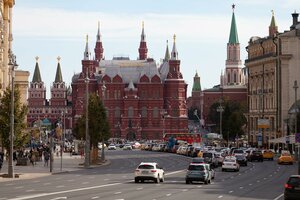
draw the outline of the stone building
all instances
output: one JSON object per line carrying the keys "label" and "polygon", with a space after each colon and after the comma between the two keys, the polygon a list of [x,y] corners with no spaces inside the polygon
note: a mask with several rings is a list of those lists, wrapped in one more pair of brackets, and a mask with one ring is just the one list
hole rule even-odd
{"label": "stone building", "polygon": [[97,93],[102,100],[106,109],[108,118],[110,125],[112,137],[120,138],[124,138],[132,140],[137,139],[162,139],[165,133],[187,133],[188,122],[187,118],[186,99],[187,85],[184,80],[180,70],[180,62],[176,46],[175,35],[174,37],[173,48],[170,56],[169,51],[167,46],[165,58],[162,64],[158,67],[154,58],[149,58],[145,32],[143,24],[139,49],[139,55],[137,60],[130,60],[129,57],[115,57],[111,60],[105,60],[101,33],[99,26],[96,40],[95,51],[95,59],[92,59],[87,40],[82,65],[82,71],[72,77],[72,92],[73,105],[72,112],[74,123],[83,113],[86,106],[85,102],[86,84],[88,84],[88,94]]}

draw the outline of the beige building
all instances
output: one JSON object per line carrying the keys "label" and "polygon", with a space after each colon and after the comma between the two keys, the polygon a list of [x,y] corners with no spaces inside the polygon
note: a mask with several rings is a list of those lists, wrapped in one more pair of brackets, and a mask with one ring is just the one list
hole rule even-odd
{"label": "beige building", "polygon": [[[8,66],[9,60],[9,49],[12,50],[12,43],[13,39],[12,32],[12,25],[13,7],[15,3],[15,0],[0,0],[1,15],[0,18],[0,98],[5,89],[10,86],[11,78],[10,67]],[[19,85],[21,93],[21,97],[22,103],[27,104],[27,94],[29,71],[16,70],[15,75],[15,84]]]}
{"label": "beige building", "polygon": [[295,101],[295,90],[292,88],[296,79],[300,84],[300,25],[298,21],[298,13],[293,13],[293,24],[290,28],[290,30],[283,33],[278,33],[278,28],[275,22],[274,13],[272,16],[271,23],[269,27],[269,35],[263,38],[257,37],[251,37],[248,45],[246,48],[248,52],[248,59],[246,59],[245,64],[248,70],[249,81],[248,84],[248,137],[250,145],[261,146],[273,146],[272,142],[279,141],[278,138],[285,137],[288,133],[287,123],[291,116],[289,112]]}

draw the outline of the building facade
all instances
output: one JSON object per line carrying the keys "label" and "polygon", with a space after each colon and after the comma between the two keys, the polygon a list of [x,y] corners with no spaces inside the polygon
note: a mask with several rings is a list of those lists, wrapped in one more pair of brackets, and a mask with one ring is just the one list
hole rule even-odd
{"label": "building facade", "polygon": [[111,60],[105,60],[101,33],[99,26],[96,40],[96,44],[94,50],[96,59],[92,59],[87,40],[82,65],[82,71],[72,77],[72,95],[73,107],[72,109],[73,123],[83,114],[86,106],[85,100],[86,92],[98,94],[102,100],[106,109],[108,118],[110,125],[112,137],[119,138],[124,138],[132,140],[137,139],[162,139],[165,133],[187,133],[188,123],[187,117],[186,100],[187,85],[184,80],[180,70],[180,63],[176,46],[175,35],[171,55],[169,53],[168,44],[167,46],[165,58],[162,64],[158,66],[153,58],[149,58],[145,32],[143,24],[140,45],[138,49],[139,55],[137,60],[130,60],[129,57],[115,57]]}
{"label": "building facade", "polygon": [[[71,87],[68,88],[63,80],[61,70],[60,61],[60,57],[58,57],[58,61],[55,79],[51,87],[51,96],[49,100],[46,97],[46,88],[42,79],[41,75],[38,61],[39,57],[36,57],[36,62],[34,74],[28,90],[28,108],[27,121],[28,127],[37,128],[42,128],[49,131],[55,129],[58,125],[66,130],[67,135],[71,134],[72,130],[72,108],[71,103],[68,99],[71,94]],[[42,135],[40,139],[45,139],[46,135]],[[43,134],[47,134],[44,131]]]}

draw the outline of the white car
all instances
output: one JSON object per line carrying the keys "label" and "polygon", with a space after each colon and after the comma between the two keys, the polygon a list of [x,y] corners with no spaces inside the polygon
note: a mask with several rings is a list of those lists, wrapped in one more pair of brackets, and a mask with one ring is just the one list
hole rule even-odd
{"label": "white car", "polygon": [[126,144],[123,146],[123,150],[132,150],[132,148],[131,144]]}
{"label": "white car", "polygon": [[157,163],[153,162],[143,162],[139,164],[135,171],[135,179],[134,177],[135,183],[138,183],[139,181],[144,182],[144,180],[152,180],[156,183],[163,182],[165,174],[163,168],[158,165]]}
{"label": "white car", "polygon": [[108,150],[116,150],[117,149],[115,144],[111,144],[108,146]]}
{"label": "white car", "polygon": [[236,158],[237,157],[231,156],[226,156],[223,162],[222,167],[222,171],[232,170],[235,171],[239,171],[240,167],[240,166],[237,161]]}

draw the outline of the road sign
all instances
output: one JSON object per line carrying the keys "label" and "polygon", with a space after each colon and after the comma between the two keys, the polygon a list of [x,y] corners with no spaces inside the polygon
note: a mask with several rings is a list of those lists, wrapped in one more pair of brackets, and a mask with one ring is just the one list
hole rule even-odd
{"label": "road sign", "polygon": [[295,136],[295,141],[296,143],[300,143],[300,133],[296,133]]}
{"label": "road sign", "polygon": [[290,137],[288,136],[286,136],[286,144],[289,144],[290,142]]}

